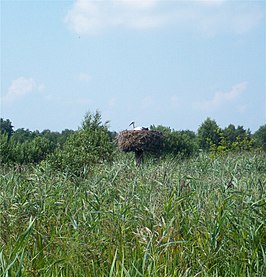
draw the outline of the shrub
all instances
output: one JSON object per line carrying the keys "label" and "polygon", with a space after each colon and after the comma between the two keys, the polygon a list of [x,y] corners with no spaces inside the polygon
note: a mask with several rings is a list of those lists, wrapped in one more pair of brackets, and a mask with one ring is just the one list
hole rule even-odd
{"label": "shrub", "polygon": [[266,124],[261,126],[260,127],[254,134],[254,138],[256,147],[261,148],[266,151]]}
{"label": "shrub", "polygon": [[158,126],[156,127],[152,126],[151,128],[159,131],[163,134],[163,145],[161,153],[164,155],[174,155],[174,156],[178,155],[182,157],[188,157],[196,153],[198,149],[198,146],[195,133],[191,131],[178,131],[172,130],[169,128],[162,126]]}
{"label": "shrub", "polygon": [[57,149],[54,154],[49,157],[49,161],[54,168],[68,171],[75,175],[81,175],[85,167],[89,167],[102,162],[112,160],[114,149],[114,145],[111,141],[110,137],[108,133],[107,122],[103,124],[101,120],[101,115],[97,110],[94,115],[90,113],[87,113],[82,124],[81,129],[71,135],[67,140],[64,145],[62,149]]}
{"label": "shrub", "polygon": [[213,120],[209,118],[207,118],[201,125],[198,130],[198,136],[199,146],[204,150],[210,150],[213,145],[214,145],[218,146],[221,140],[221,130],[215,120]]}

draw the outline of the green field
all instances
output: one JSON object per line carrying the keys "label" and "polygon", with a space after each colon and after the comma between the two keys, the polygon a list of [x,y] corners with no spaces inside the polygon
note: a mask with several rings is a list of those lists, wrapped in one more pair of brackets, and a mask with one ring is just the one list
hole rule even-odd
{"label": "green field", "polygon": [[167,158],[161,161],[147,161],[143,166],[138,168],[134,164],[132,156],[120,154],[112,164],[103,164],[84,169],[82,176],[76,177],[67,172],[55,172],[44,161],[40,165],[14,168],[1,167],[0,201],[0,275],[5,276],[232,276],[266,276],[266,154],[245,153],[214,157],[203,153],[196,157],[185,160]]}

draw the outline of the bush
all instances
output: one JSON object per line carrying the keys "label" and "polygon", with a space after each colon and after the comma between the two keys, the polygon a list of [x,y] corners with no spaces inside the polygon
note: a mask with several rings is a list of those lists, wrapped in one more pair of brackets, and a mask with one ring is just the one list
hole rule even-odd
{"label": "bush", "polygon": [[266,124],[261,126],[260,127],[256,132],[255,132],[253,137],[254,137],[256,147],[263,149],[265,152],[266,150]]}
{"label": "bush", "polygon": [[214,145],[218,146],[221,140],[221,130],[215,120],[213,120],[209,118],[207,118],[201,125],[198,130],[198,139],[200,148],[204,150],[210,150],[213,145]]}
{"label": "bush", "polygon": [[1,164],[5,164],[11,162],[13,160],[12,155],[12,142],[10,141],[8,133],[1,133],[0,136],[0,162]]}
{"label": "bush", "polygon": [[46,158],[48,154],[54,151],[54,147],[52,143],[46,138],[40,136],[35,138],[31,141],[20,142],[16,142],[12,135],[10,140],[6,134],[2,134],[1,137],[0,153],[1,155],[0,161],[4,164],[17,163],[19,164],[38,163]]}
{"label": "bush", "polygon": [[159,131],[162,132],[163,136],[163,147],[161,153],[164,155],[174,155],[174,156],[178,155],[182,157],[187,157],[191,156],[197,152],[198,150],[198,146],[196,136],[194,132],[190,131],[178,131],[172,130],[169,128],[162,126],[158,126],[156,127],[152,126],[151,128]]}
{"label": "bush", "polygon": [[101,163],[105,161],[111,161],[113,156],[114,149],[114,145],[111,141],[108,131],[107,122],[103,124],[101,120],[101,115],[97,110],[94,115],[90,113],[87,113],[82,124],[81,129],[71,135],[67,140],[64,145],[62,149],[57,149],[54,154],[49,157],[49,160],[52,166],[57,169],[70,172],[75,175],[81,175],[85,167],[87,168],[96,164]]}

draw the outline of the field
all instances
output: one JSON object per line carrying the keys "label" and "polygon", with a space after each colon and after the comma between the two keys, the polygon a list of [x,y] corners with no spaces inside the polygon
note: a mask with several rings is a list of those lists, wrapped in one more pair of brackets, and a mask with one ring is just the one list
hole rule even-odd
{"label": "field", "polygon": [[187,160],[167,159],[160,161],[148,161],[141,167],[136,167],[130,155],[120,155],[112,164],[98,165],[91,168],[85,168],[82,177],[73,176],[68,172],[55,172],[44,162],[37,166],[17,168],[1,167],[0,200],[0,275],[5,276],[195,276],[266,276],[266,154],[245,153],[216,157],[215,158],[203,153],[198,156]]}

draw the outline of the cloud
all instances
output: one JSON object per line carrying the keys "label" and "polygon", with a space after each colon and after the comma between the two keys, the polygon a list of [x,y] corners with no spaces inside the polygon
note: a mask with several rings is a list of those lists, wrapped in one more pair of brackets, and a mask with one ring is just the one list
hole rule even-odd
{"label": "cloud", "polygon": [[7,90],[7,93],[0,99],[5,103],[11,103],[22,98],[35,90],[39,91],[44,89],[44,85],[42,84],[37,84],[35,80],[31,78],[20,77],[14,80],[13,80],[11,84]]}
{"label": "cloud", "polygon": [[108,1],[96,1],[76,0],[73,5],[73,7],[66,13],[65,22],[73,32],[80,34],[87,34],[96,33],[105,29],[117,27],[142,28],[149,28],[159,26],[165,18],[161,16],[149,13],[157,6],[157,1],[151,0],[133,1],[135,0],[129,1],[125,0],[119,1],[112,0]]}
{"label": "cloud", "polygon": [[229,103],[234,101],[235,100],[246,90],[247,86],[247,82],[242,82],[238,84],[237,84],[232,87],[230,91],[226,92],[219,92],[215,93],[211,100],[205,100],[197,102],[194,103],[194,106],[204,111],[211,111],[223,107]]}
{"label": "cloud", "polygon": [[225,3],[225,0],[201,0],[203,1],[199,1],[197,2],[201,5],[210,6],[219,6]]}
{"label": "cloud", "polygon": [[196,31],[209,35],[213,35],[223,32],[244,33],[250,31],[258,25],[263,17],[262,4],[258,2],[242,1],[209,0],[203,1],[167,1],[145,0],[122,0],[118,1],[114,0],[105,1],[93,0],[95,1],[75,0],[74,4],[68,11],[65,17],[65,22],[72,32],[80,34],[89,34],[96,33],[115,28],[140,29],[148,29],[162,27],[168,25],[175,25],[181,31],[185,31],[189,30]]}

